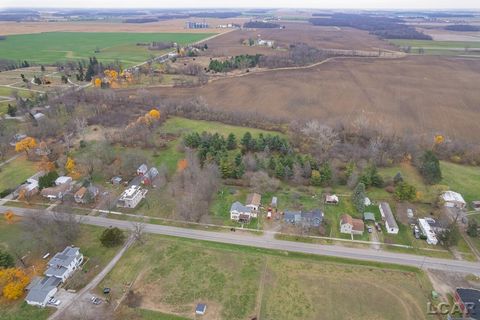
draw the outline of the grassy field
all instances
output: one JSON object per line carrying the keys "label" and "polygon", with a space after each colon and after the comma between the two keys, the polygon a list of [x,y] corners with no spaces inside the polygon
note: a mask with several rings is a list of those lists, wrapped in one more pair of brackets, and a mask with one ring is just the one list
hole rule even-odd
{"label": "grassy field", "polygon": [[[400,47],[406,47],[410,46],[412,49],[412,53],[417,53],[418,49],[423,48],[425,54],[432,54],[437,55],[441,54],[452,55],[478,54],[478,50],[480,47],[480,43],[473,41],[442,41],[420,40],[412,40],[397,39],[393,40],[389,40],[391,43]],[[468,52],[469,48],[476,49],[476,52]]]}
{"label": "grassy field", "polygon": [[[425,319],[424,309],[431,286],[424,274],[412,268],[316,256],[312,256],[253,248],[156,236],[149,236],[146,245],[131,248],[99,287],[108,286],[113,289],[113,299],[118,299],[122,294],[123,285],[134,280],[133,291],[141,297],[141,308],[193,319],[195,303],[207,303],[207,319],[249,319],[257,315],[264,319],[379,319]],[[353,308],[344,308],[347,302]],[[142,319],[151,319],[148,315]]]}
{"label": "grassy field", "polygon": [[[180,44],[192,43],[212,35],[213,34],[183,33],[132,33],[110,32],[97,33],[87,32],[46,32],[44,33],[34,34],[12,35],[0,42],[0,50],[2,53],[2,58],[14,60],[26,60],[32,63],[38,63],[51,64],[58,61],[75,60],[81,59],[86,60],[90,57],[95,56],[102,61],[113,61],[117,59],[121,61],[125,65],[133,65],[144,61],[153,55],[157,55],[160,51],[151,51],[143,46],[136,46],[136,43],[142,43],[155,41],[166,42],[176,42]],[[98,53],[95,52],[97,48],[101,51]],[[35,51],[30,49],[35,47]]]}
{"label": "grassy field", "polygon": [[23,155],[15,160],[1,167],[0,168],[0,191],[11,188],[14,188],[23,182],[32,175],[36,173],[37,169],[35,163],[28,161]]}
{"label": "grassy field", "polygon": [[448,186],[452,190],[461,193],[469,205],[471,201],[476,200],[480,200],[480,169],[477,167],[473,167],[446,162],[442,160],[441,167],[443,179],[442,178],[441,184]]}

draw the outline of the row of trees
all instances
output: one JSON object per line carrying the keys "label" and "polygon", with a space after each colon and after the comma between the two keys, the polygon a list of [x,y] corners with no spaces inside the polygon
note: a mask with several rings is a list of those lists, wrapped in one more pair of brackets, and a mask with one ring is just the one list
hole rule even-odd
{"label": "row of trees", "polygon": [[250,55],[246,54],[247,55],[239,55],[223,61],[215,59],[213,59],[210,61],[208,69],[215,72],[227,72],[236,69],[244,69],[256,67],[258,64],[262,55],[258,54],[254,55]]}

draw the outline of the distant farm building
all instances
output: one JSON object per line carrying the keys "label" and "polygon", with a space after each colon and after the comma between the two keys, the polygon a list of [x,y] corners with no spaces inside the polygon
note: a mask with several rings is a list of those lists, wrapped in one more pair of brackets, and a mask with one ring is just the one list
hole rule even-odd
{"label": "distant farm building", "polygon": [[205,22],[198,22],[188,21],[185,23],[185,27],[188,29],[207,29],[209,28],[209,24]]}

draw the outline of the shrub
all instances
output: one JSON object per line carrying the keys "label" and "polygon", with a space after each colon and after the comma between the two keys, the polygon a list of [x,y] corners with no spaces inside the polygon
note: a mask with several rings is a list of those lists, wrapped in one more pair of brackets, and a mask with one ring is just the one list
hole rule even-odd
{"label": "shrub", "polygon": [[116,227],[112,227],[114,228],[109,228],[104,230],[100,236],[100,240],[103,246],[108,247],[114,247],[119,245],[123,243],[125,239],[125,235],[124,235],[123,231]]}

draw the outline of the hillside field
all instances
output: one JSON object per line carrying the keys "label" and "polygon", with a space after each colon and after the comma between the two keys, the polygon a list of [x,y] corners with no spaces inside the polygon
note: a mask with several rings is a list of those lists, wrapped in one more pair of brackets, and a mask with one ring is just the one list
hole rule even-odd
{"label": "hillside field", "polygon": [[[207,33],[136,33],[112,32],[45,32],[46,33],[15,35],[8,36],[5,40],[0,41],[0,58],[15,60],[26,60],[31,63],[44,64],[51,64],[59,61],[87,59],[95,55],[100,61],[113,61],[118,59],[125,65],[134,65],[143,62],[153,55],[158,55],[161,51],[148,50],[145,46],[137,46],[136,43],[145,43],[154,41],[163,42],[176,42],[180,44],[186,44],[198,41],[212,35]],[[100,52],[95,52],[98,47]]]}

